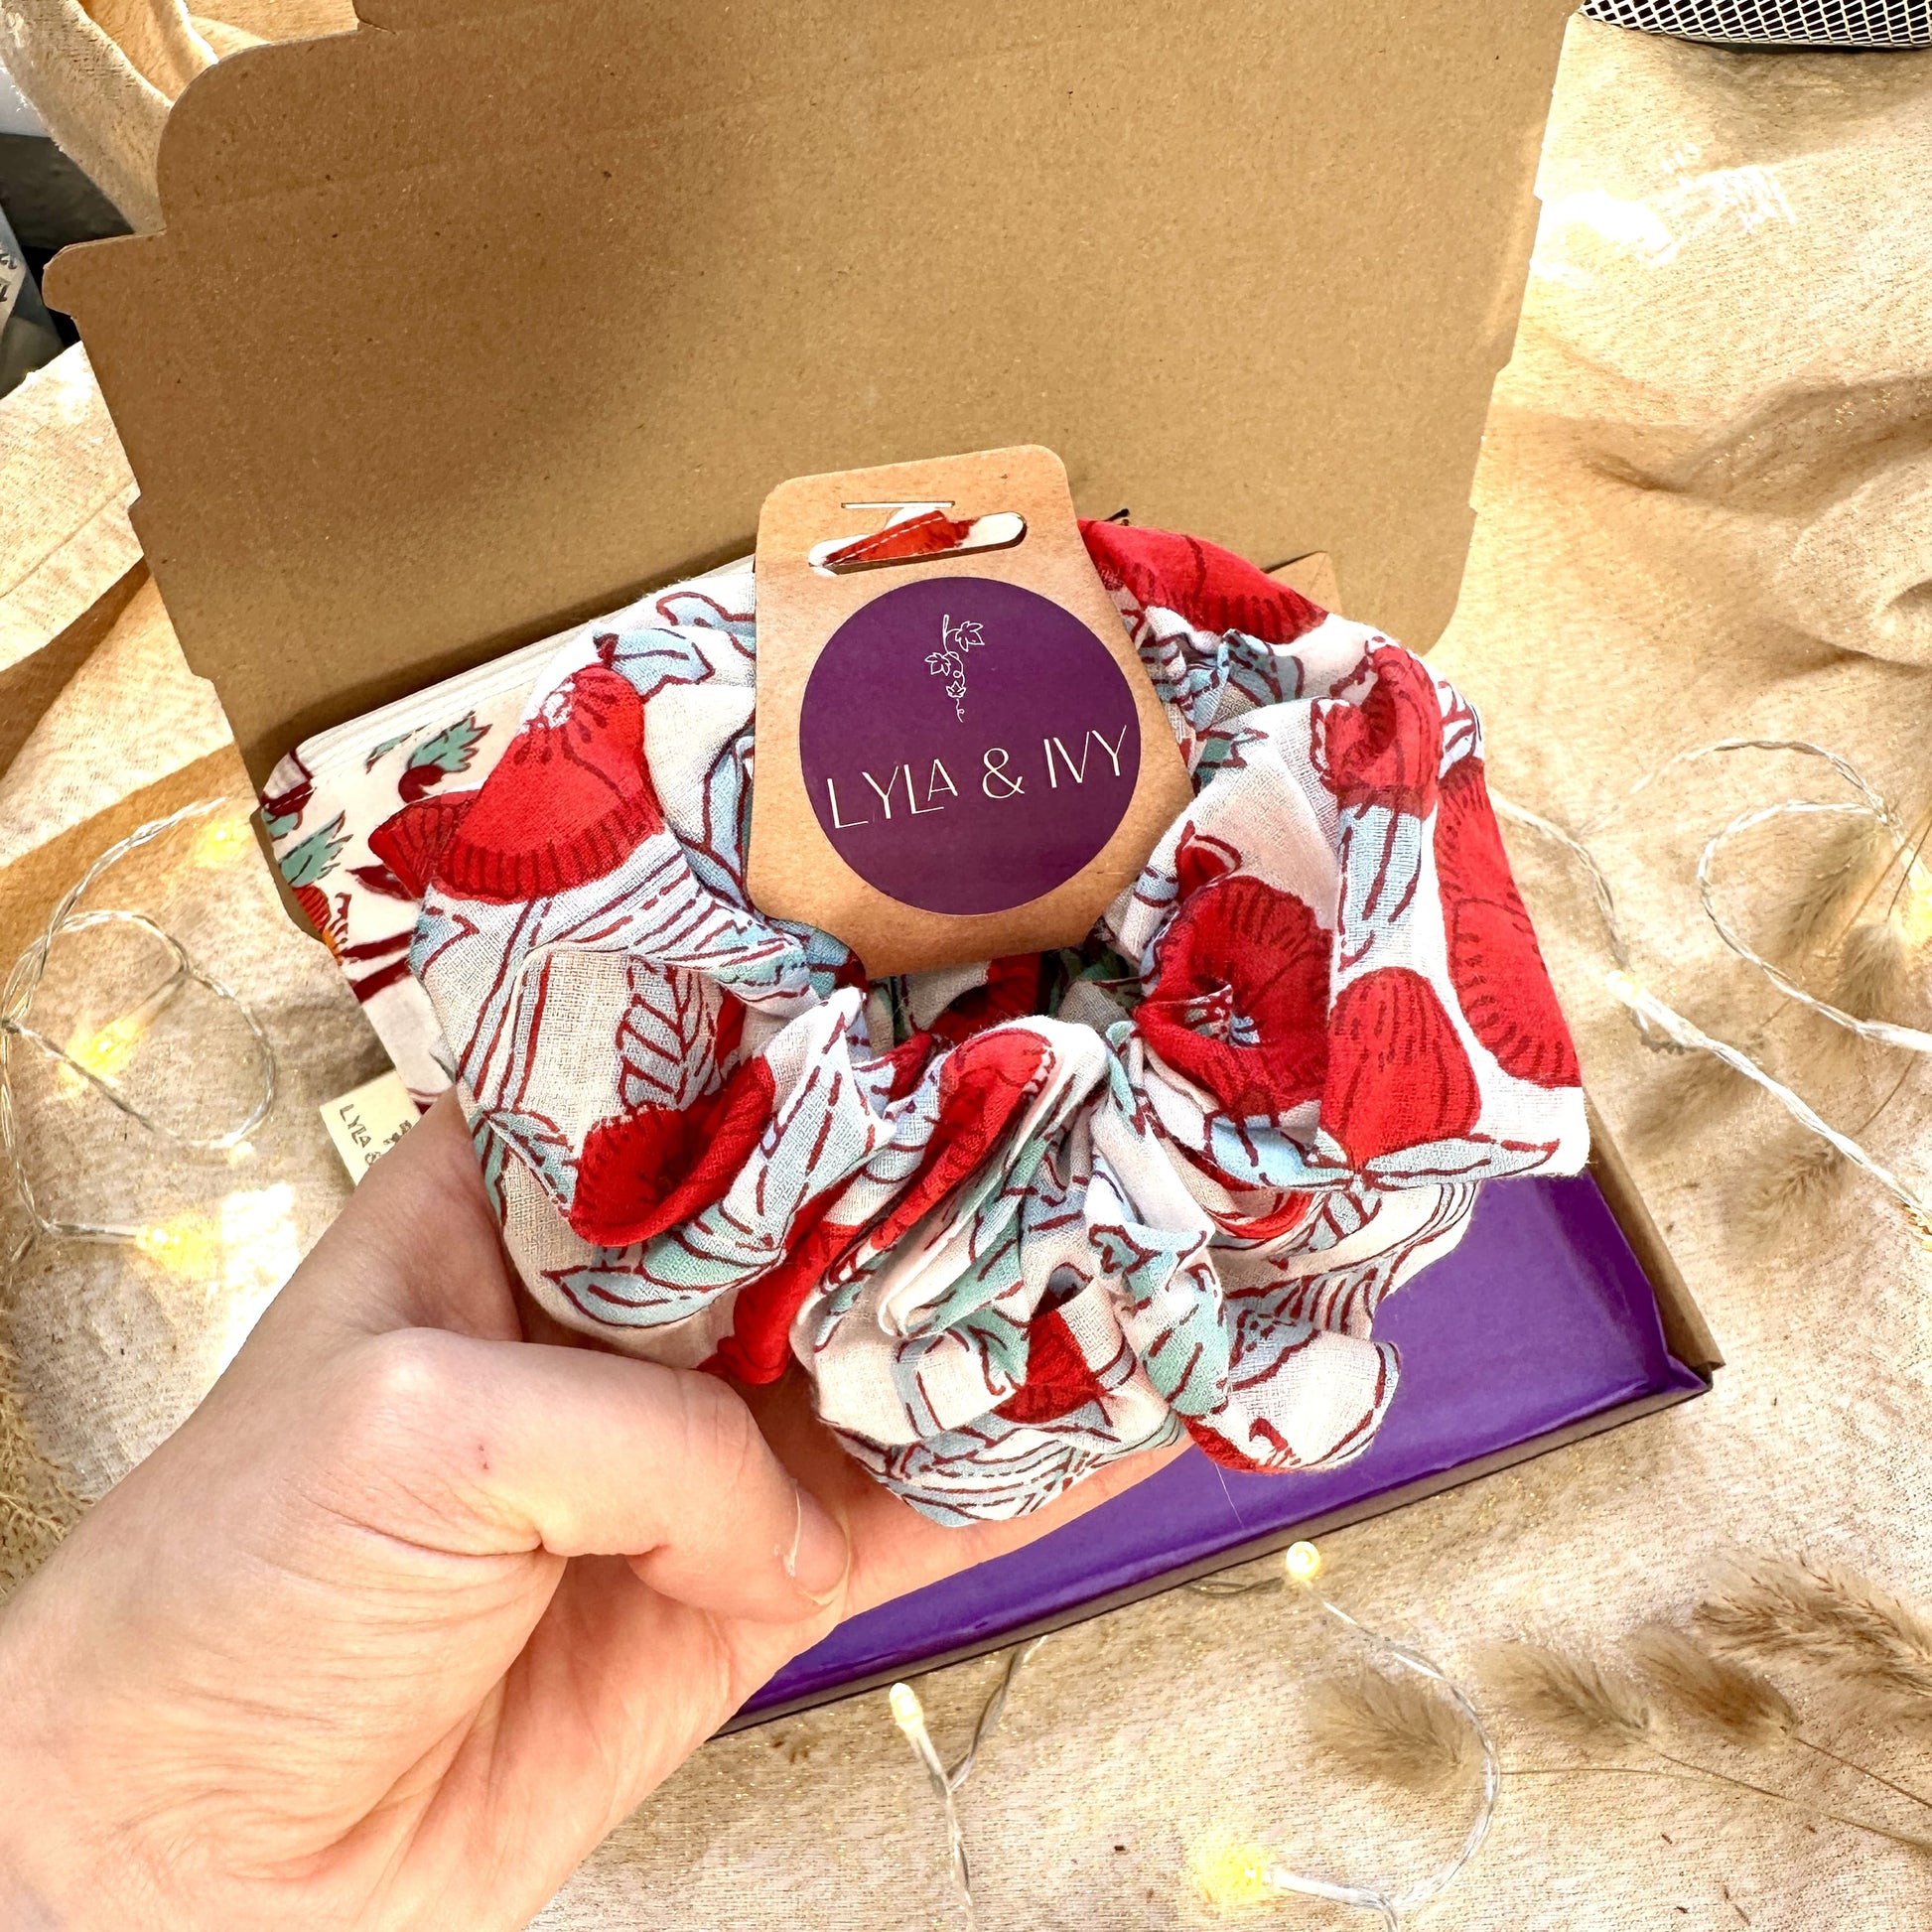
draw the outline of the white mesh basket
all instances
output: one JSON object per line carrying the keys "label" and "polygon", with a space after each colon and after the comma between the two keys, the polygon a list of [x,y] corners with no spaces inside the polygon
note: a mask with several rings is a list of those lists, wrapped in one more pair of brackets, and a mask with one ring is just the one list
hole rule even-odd
{"label": "white mesh basket", "polygon": [[1718,44],[1858,49],[1902,49],[1932,47],[1932,0],[1587,0],[1581,11],[1586,17],[1622,27]]}

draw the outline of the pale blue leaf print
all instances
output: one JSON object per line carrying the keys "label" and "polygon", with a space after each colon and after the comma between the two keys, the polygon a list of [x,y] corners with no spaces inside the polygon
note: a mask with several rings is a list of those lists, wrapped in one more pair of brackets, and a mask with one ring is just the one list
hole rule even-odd
{"label": "pale blue leaf print", "polygon": [[416,747],[410,755],[409,765],[418,768],[432,766],[445,773],[456,774],[468,769],[474,758],[477,746],[489,728],[479,724],[473,711]]}
{"label": "pale blue leaf print", "polygon": [[576,1180],[571,1147],[555,1123],[542,1117],[509,1109],[485,1109],[478,1116],[478,1128],[486,1130],[518,1156],[531,1171],[535,1173],[553,1198],[563,1202],[571,1198]]}
{"label": "pale blue leaf print", "polygon": [[346,842],[344,814],[339,813],[326,825],[279,857],[279,866],[286,883],[293,889],[317,883],[332,870]]}
{"label": "pale blue leaf print", "polygon": [[411,734],[406,732],[397,736],[384,740],[372,748],[366,756],[364,763],[365,772],[370,772],[383,757],[407,742]]}

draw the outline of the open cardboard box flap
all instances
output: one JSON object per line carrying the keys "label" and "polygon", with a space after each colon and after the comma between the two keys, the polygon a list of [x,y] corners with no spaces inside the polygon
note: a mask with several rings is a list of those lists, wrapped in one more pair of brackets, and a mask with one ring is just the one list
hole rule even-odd
{"label": "open cardboard box flap", "polygon": [[[142,491],[133,519],[192,665],[214,681],[256,783],[299,739],[752,545],[760,501],[777,482],[811,473],[1036,442],[1062,455],[1081,509],[1204,534],[1260,562],[1329,552],[1352,612],[1425,648],[1452,610],[1470,531],[1469,487],[1492,382],[1511,343],[1534,223],[1534,175],[1569,0],[1474,8],[1462,0],[911,0],[858,11],[814,0],[686,7],[659,0],[362,0],[354,35],[246,51],[203,74],[176,105],[160,153],[166,231],[70,249],[49,272],[49,296],[77,317]],[[1664,1340],[1691,1378],[1346,1510],[1338,1522],[1530,1454],[1694,1392],[1719,1355],[1637,1191],[1599,1129],[1594,1178],[1655,1294]],[[975,1626],[958,1655],[1010,1637]]]}
{"label": "open cardboard box flap", "polygon": [[799,474],[1036,441],[1062,454],[1081,508],[1208,535],[1260,562],[1326,549],[1357,613],[1426,647],[1452,609],[1470,528],[1467,494],[1490,388],[1513,332],[1534,218],[1533,175],[1569,0],[1474,8],[1462,0],[1230,0],[1208,9],[1174,0],[911,0],[859,11],[824,0],[747,0],[726,9],[640,0],[364,0],[354,35],[244,51],[198,77],[170,116],[159,160],[166,232],[85,244],[54,264],[49,296],[76,316],[142,490],[134,521],[191,663],[215,683],[256,782],[302,737],[750,544],[761,498]]}

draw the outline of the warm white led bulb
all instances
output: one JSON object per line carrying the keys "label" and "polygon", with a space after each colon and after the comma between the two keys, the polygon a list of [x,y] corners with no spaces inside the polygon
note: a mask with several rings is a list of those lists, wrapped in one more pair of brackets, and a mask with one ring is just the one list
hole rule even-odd
{"label": "warm white led bulb", "polygon": [[1285,1566],[1290,1582],[1304,1586],[1311,1585],[1320,1574],[1323,1560],[1312,1542],[1302,1541],[1291,1545],[1285,1554]]}
{"label": "warm white led bulb", "polygon": [[923,1713],[920,1701],[909,1685],[903,1682],[897,1682],[890,1689],[889,1696],[892,1714],[897,1725],[909,1735],[923,1724]]}

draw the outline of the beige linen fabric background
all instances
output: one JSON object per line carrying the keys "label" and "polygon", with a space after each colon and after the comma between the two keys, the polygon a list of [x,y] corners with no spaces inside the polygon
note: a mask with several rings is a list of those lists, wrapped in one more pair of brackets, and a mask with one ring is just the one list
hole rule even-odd
{"label": "beige linen fabric background", "polygon": [[262,39],[289,39],[346,31],[354,26],[352,0],[211,0],[207,10],[193,13],[180,0],[0,0],[0,63],[35,106],[48,130],[139,231],[162,226],[155,181],[156,155],[170,106],[191,79],[217,59]]}
{"label": "beige linen fabric background", "polygon": [[[1484,709],[1497,789],[1568,823],[1588,818],[1666,755],[1726,735],[1814,737],[1913,808],[1932,800],[1932,56],[1742,56],[1574,26],[1545,161],[1543,229],[1516,356],[1499,386],[1479,482],[1478,534],[1456,622],[1434,656]],[[1529,1631],[1598,1644],[1688,1604],[1727,1547],[1806,1548],[1932,1598],[1927,1467],[1932,1263],[1874,1191],[1854,1186],[1779,1226],[1755,1209],[1755,1176],[1795,1145],[1777,1108],[1742,1085],[1694,1105],[1682,1065],[1645,1052],[1601,988],[1605,962],[1587,897],[1557,858],[1520,839],[1512,845],[1578,1033],[1588,1078],[1730,1359],[1711,1397],[1328,1539],[1332,1589],[1362,1616],[1462,1666],[1480,1641]],[[1460,1836],[1459,1813],[1365,1793],[1312,1758],[1300,1730],[1309,1687],[1348,1650],[1309,1605],[1281,1595],[1220,1601],[1182,1590],[1056,1634],[1027,1672],[963,1801],[987,1932],[1201,1927],[1218,1921],[1186,1877],[1187,1851],[1216,1829],[1262,1841],[1300,1867],[1364,1877],[1414,1871]],[[115,1250],[41,1252],[12,1287],[29,1419],[88,1488],[110,1480],[182,1414],[277,1265],[307,1246],[345,1190],[312,1109],[375,1064],[351,1001],[247,866],[216,896],[175,868],[152,875],[204,951],[258,1005],[284,1055],[289,1091],[245,1174],[179,1167],[47,1101],[37,1154],[66,1169],[89,1148],[87,1186],[105,1196],[262,1196],[207,1283],[155,1282]],[[929,1789],[876,1695],[713,1742],[601,1848],[540,1920],[549,1932],[638,1928],[867,1932],[960,1925]],[[1488,1849],[1428,1922],[1488,1931],[1904,1927],[1932,1920],[1932,1862],[1673,1783],[1510,1780]],[[1743,1040],[1777,1003],[1700,927],[1690,879],[1700,843],[1744,804],[1796,792],[1834,796],[1823,768],[1754,753],[1683,770],[1645,794],[1602,840],[1647,979],[1711,1030]],[[106,762],[161,762],[142,715],[177,704],[214,731],[161,628],[87,667],[0,788],[5,839]],[[1762,1050],[1836,1121],[1855,1127],[1897,1074],[1896,1061],[1836,1050],[1822,1023],[1787,1014]],[[1756,844],[1726,900],[1760,930],[1806,867],[1800,840]],[[999,1667],[988,1659],[921,1684],[942,1750],[959,1750]],[[1879,1154],[1925,1182],[1926,1079],[1915,1076],[1870,1132]],[[1895,1774],[1932,1784],[1922,1740],[1850,1738]],[[1232,1921],[1316,1927],[1362,1921],[1295,1901]],[[1503,1725],[1511,1763],[1551,1762],[1544,1745]]]}
{"label": "beige linen fabric background", "polygon": [[141,553],[125,514],[136,487],[83,351],[76,349],[59,356],[5,399],[0,418],[6,432],[0,438],[0,676],[12,671],[85,613],[101,590],[137,562]]}

